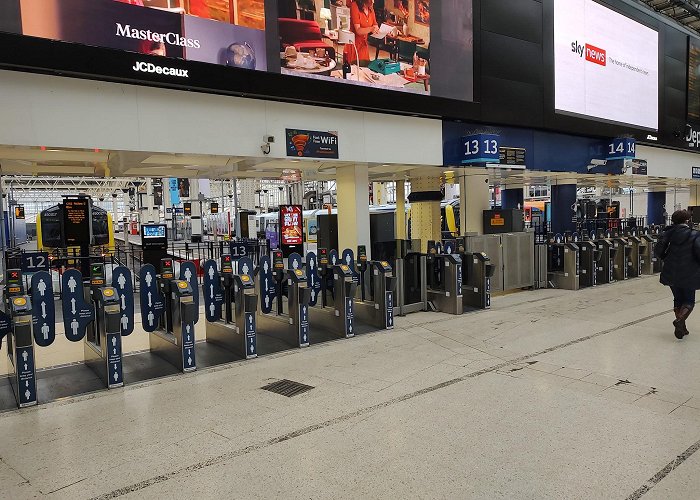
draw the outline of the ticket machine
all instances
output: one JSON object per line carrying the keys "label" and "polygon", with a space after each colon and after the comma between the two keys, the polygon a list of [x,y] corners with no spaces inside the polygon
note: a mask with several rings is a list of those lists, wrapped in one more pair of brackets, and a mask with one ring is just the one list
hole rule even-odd
{"label": "ticket machine", "polygon": [[149,263],[142,267],[140,273],[142,325],[148,333],[151,352],[161,357],[182,371],[187,372],[196,370],[195,343],[195,322],[198,314],[193,295],[193,289],[187,280],[174,280],[173,263],[172,258],[164,258],[160,264],[160,273],[156,274],[155,268]]}
{"label": "ticket machine", "polygon": [[0,332],[6,332],[8,360],[8,370],[10,384],[19,408],[32,406],[37,404],[37,389],[35,359],[35,351],[32,324],[32,301],[26,293],[21,270],[17,269],[9,269],[6,274],[5,295],[5,312],[0,317]]}
{"label": "ticket machine", "polygon": [[[306,274],[301,265],[301,256],[295,253],[291,254],[288,259],[288,267],[285,269],[283,252],[275,249],[272,260],[266,255],[260,261],[258,272],[259,295],[261,300],[260,307],[257,312],[257,327],[258,335],[264,335],[278,338],[288,344],[306,348],[310,343],[309,314],[309,306],[311,299],[311,290],[308,286]],[[286,284],[286,302],[284,295]]]}
{"label": "ticket machine", "polygon": [[94,320],[87,325],[87,331],[84,341],[84,350],[85,362],[110,389],[123,386],[122,338],[121,303],[116,287],[106,286],[106,281],[104,265],[100,263],[92,263],[90,267],[90,287],[86,289],[86,301],[91,301],[95,312]]}
{"label": "ticket machine", "polygon": [[220,273],[215,260],[208,260],[204,266],[204,292],[206,324],[206,340],[247,359],[257,358],[257,339],[256,328],[257,296],[253,274],[254,268],[251,260],[246,257],[238,260],[238,271],[234,272],[232,255],[223,255],[220,259]]}

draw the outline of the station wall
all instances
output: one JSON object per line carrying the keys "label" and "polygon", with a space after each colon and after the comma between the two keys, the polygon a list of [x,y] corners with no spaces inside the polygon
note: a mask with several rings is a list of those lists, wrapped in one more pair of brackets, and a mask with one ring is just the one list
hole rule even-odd
{"label": "station wall", "polygon": [[442,166],[442,125],[439,120],[338,109],[181,91],[0,70],[0,144],[136,151],[263,157],[260,147],[264,134],[276,137],[269,158],[285,158],[285,128],[293,128],[338,132],[340,161],[363,163],[385,163]]}

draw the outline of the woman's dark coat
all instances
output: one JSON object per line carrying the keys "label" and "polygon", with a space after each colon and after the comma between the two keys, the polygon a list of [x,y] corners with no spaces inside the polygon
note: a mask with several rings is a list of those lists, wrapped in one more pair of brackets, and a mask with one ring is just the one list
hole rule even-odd
{"label": "woman's dark coat", "polygon": [[685,224],[677,224],[666,228],[660,237],[654,250],[656,257],[663,260],[663,266],[660,281],[664,285],[696,290],[700,289],[700,232],[694,230]]}

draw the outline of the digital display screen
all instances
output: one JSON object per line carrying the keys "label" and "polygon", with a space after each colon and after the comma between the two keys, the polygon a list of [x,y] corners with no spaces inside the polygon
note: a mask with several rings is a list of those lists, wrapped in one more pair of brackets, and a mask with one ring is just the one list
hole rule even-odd
{"label": "digital display screen", "polygon": [[24,219],[25,219],[25,208],[22,206],[19,206],[15,207],[15,219],[19,220]]}
{"label": "digital display screen", "polygon": [[143,225],[142,228],[144,238],[166,238],[166,225]]}
{"label": "digital display screen", "polygon": [[[471,101],[473,97],[473,0],[346,0],[0,0],[0,12],[7,12],[6,19],[0,19],[0,30],[41,38],[128,51],[133,53],[167,58],[160,64],[136,58],[132,69],[135,76],[159,75],[177,82],[189,79],[188,66],[177,61],[194,61],[249,70],[268,71],[312,79],[329,80],[345,84]],[[277,30],[266,31],[266,12],[276,16]]]}
{"label": "digital display screen", "polygon": [[615,123],[627,124],[650,130],[658,130],[659,74],[659,39],[658,32],[626,17],[592,0],[554,0],[555,88],[555,108],[558,112],[602,119]]}
{"label": "digital display screen", "polygon": [[700,41],[690,36],[689,41],[689,53],[688,82],[687,96],[688,108],[687,112],[688,118],[700,120]]}
{"label": "digital display screen", "polygon": [[302,207],[298,205],[281,205],[279,214],[280,220],[279,226],[281,235],[280,240],[283,245],[301,245],[303,242],[303,228]]}
{"label": "digital display screen", "polygon": [[64,210],[64,221],[65,241],[68,246],[77,245],[87,245],[91,243],[90,232],[90,199],[78,199],[76,200],[66,199],[63,204]]}

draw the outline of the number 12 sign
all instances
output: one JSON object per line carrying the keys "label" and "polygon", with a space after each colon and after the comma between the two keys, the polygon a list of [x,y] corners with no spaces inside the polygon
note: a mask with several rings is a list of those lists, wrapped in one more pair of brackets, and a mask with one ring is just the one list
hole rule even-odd
{"label": "number 12 sign", "polygon": [[462,143],[464,147],[463,152],[463,158],[461,163],[466,165],[471,164],[496,164],[500,163],[499,148],[499,136],[495,134],[477,134],[463,137],[462,138]]}

